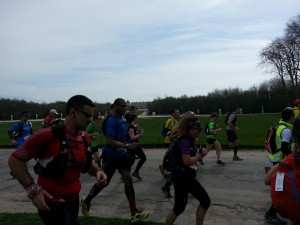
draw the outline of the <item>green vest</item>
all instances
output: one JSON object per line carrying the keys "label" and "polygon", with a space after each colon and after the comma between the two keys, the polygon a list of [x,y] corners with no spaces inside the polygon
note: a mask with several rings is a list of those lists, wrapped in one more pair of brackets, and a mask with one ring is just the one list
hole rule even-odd
{"label": "green vest", "polygon": [[269,155],[269,160],[273,163],[277,163],[282,160],[285,156],[280,149],[281,149],[281,145],[282,139],[281,134],[283,130],[287,128],[292,130],[293,125],[281,120],[280,119],[279,124],[276,130],[276,136],[275,141],[277,152]]}

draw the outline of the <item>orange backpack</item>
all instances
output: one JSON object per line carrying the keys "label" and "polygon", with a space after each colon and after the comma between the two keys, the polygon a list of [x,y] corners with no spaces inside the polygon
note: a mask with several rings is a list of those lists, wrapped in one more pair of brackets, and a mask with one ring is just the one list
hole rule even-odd
{"label": "orange backpack", "polygon": [[300,222],[300,166],[299,161],[297,164],[293,153],[283,160],[284,161],[279,162],[279,166],[278,171],[284,173],[283,191],[275,191],[277,173],[273,174],[271,181],[271,196],[273,205],[276,209],[279,214],[288,219],[295,221]]}

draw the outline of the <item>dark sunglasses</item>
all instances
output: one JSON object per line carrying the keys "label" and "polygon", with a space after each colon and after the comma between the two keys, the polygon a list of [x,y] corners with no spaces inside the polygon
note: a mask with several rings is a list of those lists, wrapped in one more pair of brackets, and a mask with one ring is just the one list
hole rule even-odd
{"label": "dark sunglasses", "polygon": [[86,118],[90,118],[94,116],[91,114],[78,109],[74,109],[77,111],[81,112]]}

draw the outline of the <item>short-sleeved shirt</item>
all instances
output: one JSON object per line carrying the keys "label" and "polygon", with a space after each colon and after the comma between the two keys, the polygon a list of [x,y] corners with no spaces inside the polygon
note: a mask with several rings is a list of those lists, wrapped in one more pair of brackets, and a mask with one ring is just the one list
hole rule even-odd
{"label": "short-sleeved shirt", "polygon": [[[85,152],[82,138],[80,134],[75,135],[71,133],[66,130],[67,137],[69,146],[71,150],[71,157],[68,168],[66,170],[62,178],[57,180],[53,179],[45,178],[39,175],[37,182],[42,188],[50,193],[54,198],[46,200],[51,201],[57,202],[61,199],[67,200],[74,200],[79,194],[81,187],[80,176],[82,167],[85,161]],[[37,158],[40,162],[42,164],[52,160],[56,156],[60,150],[60,143],[59,138],[55,138],[51,127],[46,128],[38,130],[34,134],[30,136],[25,144],[20,146],[17,150],[12,153],[13,157],[21,161],[25,162],[33,158]],[[85,134],[86,140],[90,143],[89,135]]]}
{"label": "short-sleeved shirt", "polygon": [[50,115],[49,115],[45,117],[43,123],[43,128],[45,128],[49,126],[51,126],[52,122],[53,122],[57,119],[55,118]]}
{"label": "short-sleeved shirt", "polygon": [[[180,141],[179,146],[179,148],[181,153],[181,157],[183,155],[190,155],[192,157],[196,155],[196,151],[195,147],[188,138],[184,138]],[[195,163],[194,165],[191,165],[187,168],[191,169],[188,171],[193,174],[191,175],[195,175],[197,170],[197,166]]]}
{"label": "short-sleeved shirt", "polygon": [[[138,126],[134,126],[133,124],[129,124],[128,127],[128,132],[131,128],[132,129],[134,130],[134,134],[135,136],[138,135],[138,128],[139,130]],[[128,142],[127,140],[128,143],[137,142],[139,141],[139,139],[135,139],[134,141],[130,139],[130,135],[128,133]]]}
{"label": "short-sleeved shirt", "polygon": [[[95,133],[100,133],[100,128],[101,128],[100,124],[97,124],[93,122],[89,124],[86,130],[86,133],[90,134]],[[98,142],[97,138],[91,138],[91,147],[95,147],[98,146]]]}
{"label": "short-sleeved shirt", "polygon": [[[112,116],[108,118],[106,125],[106,136],[114,137],[113,138],[114,140],[125,143],[127,142],[127,126],[124,119],[114,114],[112,114]],[[125,155],[127,151],[126,150],[125,148],[116,148],[111,146],[106,143],[104,146],[103,150],[103,154],[110,156],[121,156]]]}
{"label": "short-sleeved shirt", "polygon": [[[172,117],[170,118],[166,121],[165,128],[169,129],[170,131],[177,126],[178,122],[177,120],[176,120]],[[165,143],[171,143],[170,135],[166,135],[165,139]]]}
{"label": "short-sleeved shirt", "polygon": [[[237,122],[237,117],[236,113],[231,113],[228,119],[228,122],[232,122],[231,123],[236,126]],[[230,127],[232,126],[227,125],[227,130],[231,130],[234,131],[234,128]]]}

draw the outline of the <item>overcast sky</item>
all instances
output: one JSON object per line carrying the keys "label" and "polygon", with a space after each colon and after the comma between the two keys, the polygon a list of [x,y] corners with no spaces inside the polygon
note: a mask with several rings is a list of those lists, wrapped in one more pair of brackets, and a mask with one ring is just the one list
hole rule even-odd
{"label": "overcast sky", "polygon": [[75,94],[82,94],[99,103],[111,102],[118,96],[130,101],[150,101],[156,98],[172,97],[205,95],[217,89],[238,88],[245,90],[271,78],[262,68],[258,67],[260,50],[277,37],[282,36],[287,22],[299,13],[300,5],[299,0],[149,0],[53,0],[47,1],[19,0],[0,0],[0,97],[23,99],[27,101],[42,102],[66,101]]}

